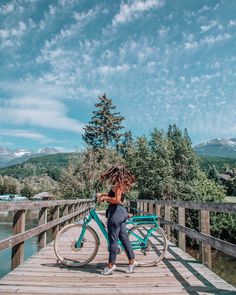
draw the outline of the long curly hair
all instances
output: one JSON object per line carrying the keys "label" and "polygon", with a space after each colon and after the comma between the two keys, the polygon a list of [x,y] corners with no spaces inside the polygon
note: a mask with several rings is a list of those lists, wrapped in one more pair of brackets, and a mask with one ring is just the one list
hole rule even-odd
{"label": "long curly hair", "polygon": [[123,163],[117,163],[114,165],[106,171],[101,174],[101,180],[103,181],[108,180],[110,184],[114,186],[115,187],[121,187],[124,192],[128,192],[131,188],[135,182],[135,178],[127,169],[124,165]]}

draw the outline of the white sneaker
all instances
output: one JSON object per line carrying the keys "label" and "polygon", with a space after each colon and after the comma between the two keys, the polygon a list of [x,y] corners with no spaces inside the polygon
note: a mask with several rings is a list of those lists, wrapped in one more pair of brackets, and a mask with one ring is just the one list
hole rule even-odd
{"label": "white sneaker", "polygon": [[132,265],[131,263],[128,267],[128,271],[131,273],[133,273],[135,269],[138,264],[137,260],[136,262],[135,260]]}
{"label": "white sneaker", "polygon": [[101,273],[101,274],[106,275],[111,275],[116,268],[116,265],[113,265],[112,268],[106,267],[104,269]]}

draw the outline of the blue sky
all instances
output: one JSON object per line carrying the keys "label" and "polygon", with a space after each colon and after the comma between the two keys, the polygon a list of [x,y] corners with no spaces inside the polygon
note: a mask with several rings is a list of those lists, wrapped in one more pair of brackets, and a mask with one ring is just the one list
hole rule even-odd
{"label": "blue sky", "polygon": [[83,143],[81,137],[84,125],[89,121],[98,96],[106,92],[125,118],[124,126],[136,136],[150,133],[154,127],[167,129],[169,123],[175,123],[181,128],[187,128],[194,144],[216,137],[236,137],[236,44],[235,40],[236,24],[236,1],[166,0],[101,1],[89,0],[16,0],[8,1],[0,0],[0,146],[15,148],[23,147],[34,149],[44,146],[81,147]]}

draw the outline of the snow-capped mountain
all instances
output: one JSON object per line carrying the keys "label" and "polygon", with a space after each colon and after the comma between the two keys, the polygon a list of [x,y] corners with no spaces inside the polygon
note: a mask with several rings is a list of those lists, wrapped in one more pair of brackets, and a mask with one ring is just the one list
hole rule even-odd
{"label": "snow-capped mountain", "polygon": [[31,155],[33,152],[29,150],[25,149],[16,149],[18,150],[14,150],[14,152],[13,152],[16,157],[21,157],[25,155]]}
{"label": "snow-capped mountain", "polygon": [[236,138],[232,138],[228,139],[224,138],[215,138],[203,143],[199,144],[194,147],[195,152],[200,155],[210,156],[221,157],[225,157],[236,158]]}
{"label": "snow-capped mountain", "polygon": [[22,163],[31,158],[40,156],[49,155],[60,153],[75,152],[75,150],[63,148],[57,147],[59,148],[47,147],[41,148],[36,151],[32,151],[27,149],[22,149],[12,150],[8,148],[0,147],[0,167],[6,167]]}

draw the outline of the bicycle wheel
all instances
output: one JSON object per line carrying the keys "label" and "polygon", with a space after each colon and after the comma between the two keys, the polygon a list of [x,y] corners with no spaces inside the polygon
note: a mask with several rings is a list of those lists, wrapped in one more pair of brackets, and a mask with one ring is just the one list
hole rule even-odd
{"label": "bicycle wheel", "polygon": [[72,224],[66,226],[60,230],[56,236],[54,244],[54,251],[59,261],[63,264],[67,266],[78,267],[84,266],[91,262],[97,254],[100,242],[99,243],[99,238],[97,234],[92,227],[88,226],[86,228],[84,236],[82,240],[81,246],[79,249],[75,247],[75,243],[80,236],[82,229],[82,224]]}
{"label": "bicycle wheel", "polygon": [[129,238],[132,244],[134,245],[138,245],[139,249],[135,250],[134,249],[135,259],[136,259],[140,266],[154,266],[158,264],[164,257],[166,253],[167,249],[167,239],[164,232],[160,227],[156,230],[152,232],[151,237],[150,235],[146,248],[144,244],[138,237],[145,239],[146,236],[151,226],[147,225],[135,225],[129,232]]}

